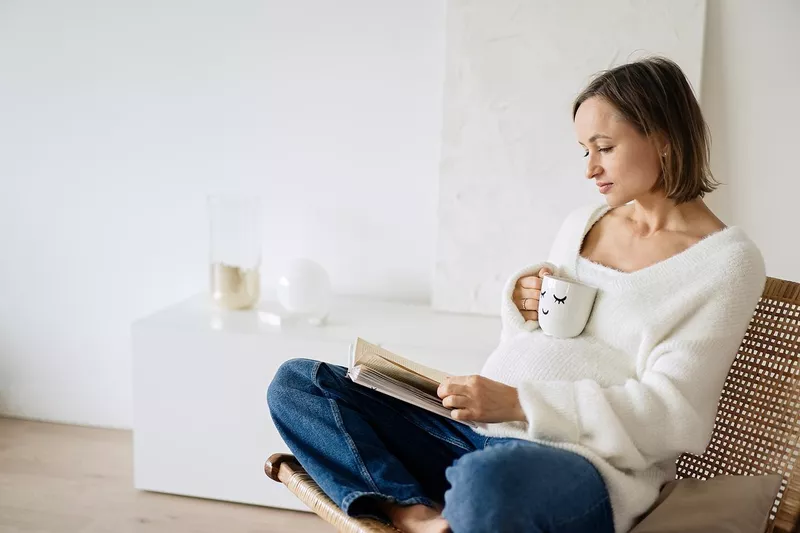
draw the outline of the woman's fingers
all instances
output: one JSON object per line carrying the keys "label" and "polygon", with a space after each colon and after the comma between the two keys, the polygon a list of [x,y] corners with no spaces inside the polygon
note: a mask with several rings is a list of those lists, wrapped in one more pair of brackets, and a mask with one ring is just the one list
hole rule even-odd
{"label": "woman's fingers", "polygon": [[539,303],[539,297],[535,298],[529,298],[514,300],[514,303],[519,311],[522,313],[526,312],[537,311]]}
{"label": "woman's fingers", "polygon": [[466,421],[474,420],[475,418],[474,414],[473,414],[472,410],[468,409],[455,409],[451,411],[451,418],[455,420]]}
{"label": "woman's fingers", "polygon": [[532,289],[541,289],[541,278],[536,276],[526,276],[520,278],[517,283],[515,288]]}
{"label": "woman's fingers", "polygon": [[526,320],[537,320],[537,315],[538,303],[540,296],[540,289],[535,289],[515,288],[512,299],[515,305]]}
{"label": "woman's fingers", "polygon": [[538,301],[541,295],[542,277],[552,273],[549,268],[544,267],[534,276],[525,276],[520,278],[517,282],[512,295],[512,300],[522,315],[526,320],[538,320]]}
{"label": "woman's fingers", "polygon": [[447,408],[452,409],[464,408],[468,406],[469,399],[467,396],[459,395],[449,395],[444,398],[442,402],[443,406]]}
{"label": "woman's fingers", "polygon": [[530,298],[538,300],[540,296],[540,289],[527,289],[518,287],[514,289],[513,294],[513,299],[520,302],[524,298]]}
{"label": "woman's fingers", "polygon": [[449,396],[456,395],[462,395],[467,391],[468,387],[462,382],[464,377],[461,376],[457,377],[450,377],[448,376],[439,386],[437,390],[438,397],[443,399]]}

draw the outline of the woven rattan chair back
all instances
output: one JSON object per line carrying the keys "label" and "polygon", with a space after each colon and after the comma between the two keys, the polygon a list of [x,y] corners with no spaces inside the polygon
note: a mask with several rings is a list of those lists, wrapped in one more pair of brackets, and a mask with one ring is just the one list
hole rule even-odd
{"label": "woven rattan chair back", "polygon": [[800,284],[768,277],[764,291],[723,387],[712,436],[705,452],[701,455],[683,454],[677,462],[677,477],[707,479],[716,475],[757,475],[775,473],[783,475],[783,481],[770,515],[766,533],[790,533],[795,530],[800,510],[800,477],[794,475],[800,446],[798,439],[800,429]]}

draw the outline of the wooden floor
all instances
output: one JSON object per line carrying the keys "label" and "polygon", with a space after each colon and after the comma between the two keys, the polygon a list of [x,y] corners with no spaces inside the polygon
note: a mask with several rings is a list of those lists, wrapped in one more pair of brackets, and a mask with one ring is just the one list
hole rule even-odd
{"label": "wooden floor", "polygon": [[127,431],[87,428],[0,418],[0,532],[51,533],[126,533],[130,532],[165,533],[219,533],[334,532],[332,528],[312,514],[137,491],[132,486],[132,456],[131,433]]}

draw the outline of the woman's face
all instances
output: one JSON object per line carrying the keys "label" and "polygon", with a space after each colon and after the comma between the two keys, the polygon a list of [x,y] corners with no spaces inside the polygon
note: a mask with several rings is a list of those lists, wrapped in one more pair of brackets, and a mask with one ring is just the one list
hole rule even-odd
{"label": "woman's face", "polygon": [[575,117],[575,127],[579,143],[585,149],[586,169],[586,178],[595,180],[600,193],[604,195],[609,206],[616,207],[651,194],[661,171],[660,162],[660,155],[654,143],[621,117],[615,107],[602,98],[592,97],[581,103]]}

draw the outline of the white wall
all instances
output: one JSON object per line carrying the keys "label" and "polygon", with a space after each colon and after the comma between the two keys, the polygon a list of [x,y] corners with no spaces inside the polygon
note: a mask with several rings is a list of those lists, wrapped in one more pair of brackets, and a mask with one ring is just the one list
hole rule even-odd
{"label": "white wall", "polygon": [[427,300],[433,259],[444,53],[444,6],[442,0],[269,0],[140,2],[134,0],[102,1],[6,0],[0,3],[0,402],[0,413],[86,424],[126,427],[131,421],[129,326],[132,320],[207,287],[207,224],[204,199],[208,192],[235,190],[262,194],[265,204],[264,283],[274,284],[280,264],[293,256],[311,256],[330,270],[335,291]]}
{"label": "white wall", "polygon": [[709,205],[729,224],[741,225],[762,249],[769,276],[800,281],[800,181],[797,162],[800,145],[800,3],[795,0],[772,0],[768,2],[709,0],[706,36],[702,105],[713,134],[712,171],[725,186],[709,196]]}

